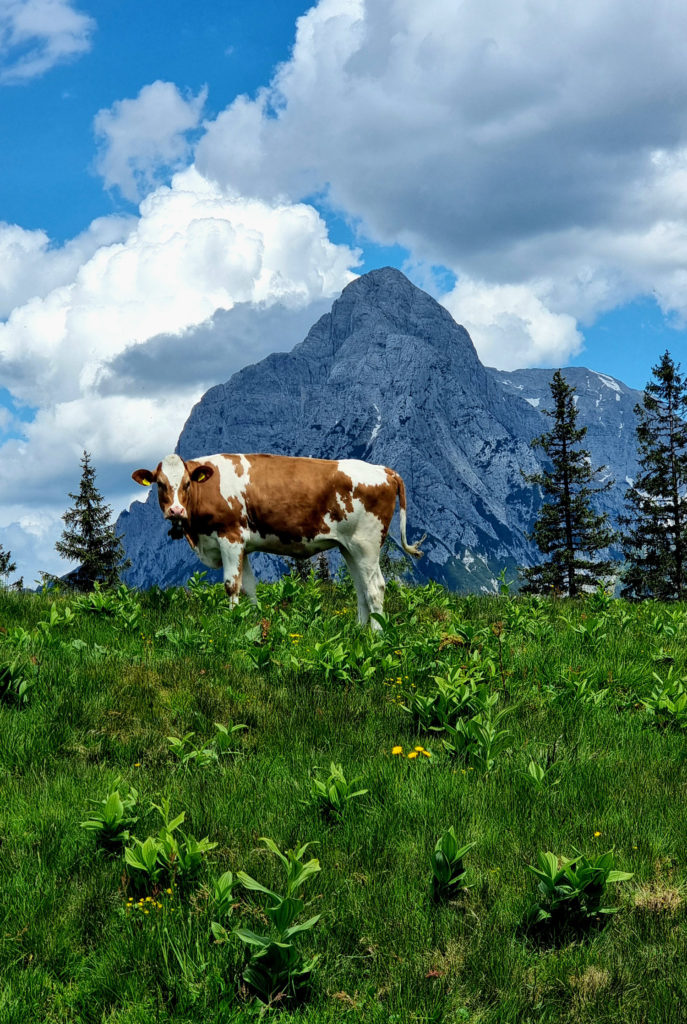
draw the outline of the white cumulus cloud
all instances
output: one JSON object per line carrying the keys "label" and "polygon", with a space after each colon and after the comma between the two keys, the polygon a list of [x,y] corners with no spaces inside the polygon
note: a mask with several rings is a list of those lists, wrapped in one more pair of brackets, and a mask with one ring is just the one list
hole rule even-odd
{"label": "white cumulus cloud", "polygon": [[78,11],[69,0],[0,0],[0,84],[17,84],[42,75],[56,65],[88,51],[91,45],[91,36],[95,27],[94,19]]}
{"label": "white cumulus cloud", "polygon": [[482,362],[486,365],[505,370],[520,368],[526,365],[562,365],[582,348],[583,338],[577,329],[575,317],[562,313],[552,313],[530,288],[524,285],[492,285],[461,278],[452,291],[442,298],[442,303],[469,332]]}
{"label": "white cumulus cloud", "polygon": [[[448,267],[462,280],[526,289],[542,305],[538,315],[516,319],[525,332],[517,346],[524,362],[533,363],[542,349],[541,335],[527,334],[544,317],[575,350],[579,338],[562,315],[587,324],[604,311],[643,295],[655,294],[665,311],[684,319],[687,312],[685,150],[687,146],[687,77],[684,72],[687,7],[667,0],[646,5],[618,0],[582,0],[574,5],[478,0],[322,0],[298,21],[293,55],[255,97],[239,96],[207,127],[195,154],[201,172],[248,195],[300,197],[318,192],[376,242],[407,246],[413,259]],[[504,330],[506,310],[495,307],[494,331]]]}
{"label": "white cumulus cloud", "polygon": [[[0,379],[17,401],[39,407],[34,420],[21,425],[22,437],[8,439],[0,448],[3,464],[3,506],[0,512],[0,530],[9,528],[23,559],[34,541],[19,534],[37,510],[54,524],[69,503],[67,493],[78,486],[81,450],[91,451],[100,488],[116,512],[140,493],[129,477],[134,468],[156,462],[173,448],[191,408],[209,385],[226,380],[235,370],[277,349],[294,345],[354,275],[357,252],[331,242],[324,222],[312,205],[245,198],[208,181],[191,166],[145,198],[138,218],[103,220],[66,245],[53,250],[43,234],[9,227],[0,230],[0,249],[8,256],[0,280],[8,308],[21,295],[0,328]],[[37,267],[37,280],[27,299],[23,282],[31,265]],[[28,579],[37,568],[56,569],[35,562],[17,564]],[[29,465],[41,470],[26,474]]]}
{"label": "white cumulus cloud", "polygon": [[187,135],[198,125],[207,94],[207,89],[185,98],[173,83],[157,81],[143,87],[135,99],[118,100],[109,108],[100,110],[94,120],[95,133],[99,143],[99,154],[95,165],[108,188],[117,187],[126,199],[135,201],[159,184],[161,171],[174,170],[189,162],[190,144]]}
{"label": "white cumulus cloud", "polygon": [[350,267],[357,257],[349,248],[330,243],[324,222],[312,206],[245,199],[214,186],[191,168],[175,176],[171,186],[158,188],[141,203],[140,218],[124,240],[101,246],[77,268],[71,280],[14,308],[5,323],[0,325],[0,366],[6,386],[21,400],[46,403],[55,395],[69,401],[93,387],[101,365],[129,347],[160,334],[178,332],[209,319],[218,309],[231,309],[236,302],[275,303],[296,307],[338,292],[353,277]]}

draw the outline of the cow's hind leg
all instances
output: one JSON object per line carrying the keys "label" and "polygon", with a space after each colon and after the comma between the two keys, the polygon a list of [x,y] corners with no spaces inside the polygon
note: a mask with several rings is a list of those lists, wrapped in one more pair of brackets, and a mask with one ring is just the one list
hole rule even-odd
{"label": "cow's hind leg", "polygon": [[243,568],[242,577],[243,589],[246,594],[254,605],[257,604],[257,585],[255,577],[252,570],[248,555],[244,552],[243,561]]}
{"label": "cow's hind leg", "polygon": [[[363,624],[368,624],[370,613],[383,614],[385,587],[385,581],[379,565],[379,556],[378,551],[373,545],[363,544],[349,545],[347,561],[350,570],[352,563],[361,585],[356,584],[359,601],[359,621]],[[373,629],[377,630],[382,627],[374,618],[371,624]],[[361,613],[361,607],[364,603],[365,610],[364,617]]]}
{"label": "cow's hind leg", "polygon": [[238,603],[242,582],[244,551],[243,544],[229,541],[225,538],[218,539],[222,561],[224,586],[232,608]]}
{"label": "cow's hind leg", "polygon": [[367,600],[366,589],[363,579],[359,571],[355,557],[346,549],[342,547],[341,552],[356,589],[358,610],[358,620],[360,624],[365,625],[369,622],[369,609]]}

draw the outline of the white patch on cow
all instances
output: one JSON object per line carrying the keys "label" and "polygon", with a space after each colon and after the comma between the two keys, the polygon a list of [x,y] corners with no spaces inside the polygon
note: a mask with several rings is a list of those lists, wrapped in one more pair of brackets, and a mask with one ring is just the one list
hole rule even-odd
{"label": "white patch on cow", "polygon": [[216,454],[197,460],[212,465],[217,469],[219,476],[219,487],[220,493],[228,502],[235,498],[241,502],[241,506],[245,511],[245,490],[248,480],[250,466],[245,456],[239,456],[244,472],[239,476],[236,471],[233,460],[222,454]]}
{"label": "white patch on cow", "polygon": [[217,533],[214,532],[210,534],[199,534],[198,541],[195,550],[197,555],[202,562],[210,568],[217,569],[222,568],[222,559],[220,551],[219,539]]}
{"label": "white patch on cow", "polygon": [[361,460],[349,459],[343,459],[338,461],[338,467],[341,472],[350,477],[353,485],[353,490],[359,484],[366,486],[373,486],[386,485],[388,481],[385,467],[368,463]]}
{"label": "white patch on cow", "polygon": [[183,515],[186,516],[186,509],[180,494],[180,487],[186,471],[186,467],[184,462],[178,454],[172,454],[167,456],[162,460],[161,471],[167,479],[172,490],[172,499],[169,507],[180,506],[183,510]]}
{"label": "white patch on cow", "polygon": [[235,605],[238,601],[240,589],[241,565],[244,547],[242,543],[229,542],[226,538],[218,537],[218,543],[223,571],[224,583],[231,606]]}
{"label": "white patch on cow", "polygon": [[172,454],[167,456],[162,460],[161,469],[169,482],[170,485],[176,492],[181,484],[186,469],[184,461],[176,454]]}

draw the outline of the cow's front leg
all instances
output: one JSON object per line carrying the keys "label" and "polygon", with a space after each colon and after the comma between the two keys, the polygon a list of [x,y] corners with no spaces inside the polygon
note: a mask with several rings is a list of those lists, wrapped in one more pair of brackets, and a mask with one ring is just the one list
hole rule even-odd
{"label": "cow's front leg", "polygon": [[231,607],[235,607],[238,602],[242,581],[242,572],[244,553],[244,545],[240,542],[234,542],[222,537],[218,538],[222,562],[224,585]]}

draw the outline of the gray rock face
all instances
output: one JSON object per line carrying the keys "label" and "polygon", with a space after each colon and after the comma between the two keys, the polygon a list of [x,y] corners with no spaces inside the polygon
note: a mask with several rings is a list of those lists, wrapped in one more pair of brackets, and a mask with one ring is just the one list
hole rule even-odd
{"label": "gray rock face", "polygon": [[[537,472],[541,462],[530,446],[531,438],[549,429],[550,420],[539,411],[550,406],[550,370],[499,371],[482,366],[468,334],[443,307],[393,268],[368,272],[347,287],[333,306],[290,353],[275,354],[234,374],[229,381],[209,390],[192,410],[176,447],[184,459],[219,452],[268,452],[329,458],[355,457],[392,466],[404,477],[408,493],[408,535],[411,542],[426,531],[425,556],[416,566],[419,578],[433,578],[451,587],[468,590],[493,589],[493,576],[503,565],[531,564],[537,551],[526,538],[541,499],[536,490],[523,482],[520,471]],[[595,465],[605,463],[617,484],[603,498],[603,510],[618,512],[628,477],[636,473],[633,405],[641,396],[610,377],[580,368],[567,368],[565,378],[577,387],[581,422],[590,428],[585,442]],[[134,503],[116,522],[133,566],[124,577],[129,585],[142,587],[184,582],[192,572],[203,568],[184,543],[170,541],[153,492],[146,503]],[[278,570],[277,559],[253,556],[255,570],[262,575]]]}

